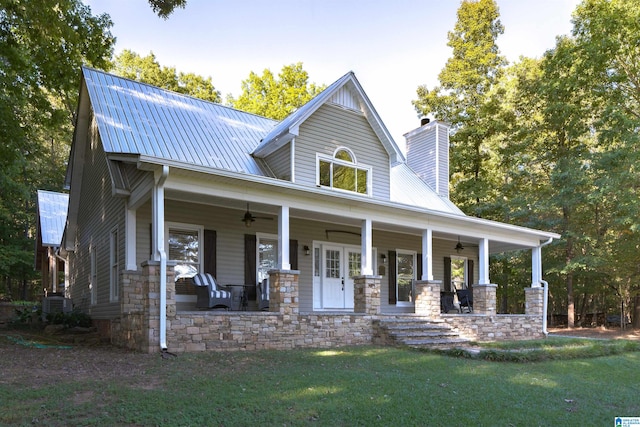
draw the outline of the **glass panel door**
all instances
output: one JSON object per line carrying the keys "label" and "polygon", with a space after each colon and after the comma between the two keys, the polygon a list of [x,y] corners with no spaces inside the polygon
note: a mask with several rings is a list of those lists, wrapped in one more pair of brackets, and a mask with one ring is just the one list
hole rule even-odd
{"label": "glass panel door", "polygon": [[400,305],[404,303],[406,304],[414,302],[413,287],[413,282],[415,278],[415,253],[409,253],[397,252],[397,303]]}

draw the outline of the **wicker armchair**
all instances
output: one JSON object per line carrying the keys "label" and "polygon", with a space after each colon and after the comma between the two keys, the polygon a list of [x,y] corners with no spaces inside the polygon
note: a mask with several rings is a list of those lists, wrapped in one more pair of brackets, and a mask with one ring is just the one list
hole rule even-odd
{"label": "wicker armchair", "polygon": [[231,292],[219,286],[216,282],[215,278],[209,273],[202,273],[194,276],[192,280],[193,284],[196,288],[196,292],[197,298],[196,307],[200,309],[209,309],[217,307],[225,307],[228,311],[232,303],[232,296]]}

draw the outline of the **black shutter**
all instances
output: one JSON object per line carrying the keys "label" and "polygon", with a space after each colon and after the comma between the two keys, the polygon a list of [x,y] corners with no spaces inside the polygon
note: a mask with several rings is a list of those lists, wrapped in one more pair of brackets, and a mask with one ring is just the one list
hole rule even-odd
{"label": "black shutter", "polygon": [[471,289],[473,284],[474,284],[474,261],[472,260],[467,260],[467,286],[470,290]]}
{"label": "black shutter", "polygon": [[418,253],[420,254],[417,254],[416,267],[417,277],[416,275],[417,280],[422,280],[423,269],[422,254]]}
{"label": "black shutter", "polygon": [[212,274],[213,276],[217,278],[217,234],[215,230],[204,230],[204,251],[203,260],[204,272]]}
{"label": "black shutter", "polygon": [[296,240],[291,239],[289,245],[290,243],[290,249],[289,253],[290,259],[291,270],[298,270],[298,241]]}
{"label": "black shutter", "polygon": [[389,251],[389,295],[388,299],[390,304],[396,304],[397,300],[396,299],[397,281],[396,266],[396,251]]}
{"label": "black shutter", "polygon": [[244,279],[245,285],[250,285],[252,286],[247,286],[245,290],[248,300],[252,301],[256,299],[256,278],[257,274],[256,257],[256,245],[257,243],[256,236],[247,234],[245,237],[245,270]]}
{"label": "black shutter", "polygon": [[451,286],[451,258],[449,257],[444,257],[444,289],[447,293],[452,291]]}

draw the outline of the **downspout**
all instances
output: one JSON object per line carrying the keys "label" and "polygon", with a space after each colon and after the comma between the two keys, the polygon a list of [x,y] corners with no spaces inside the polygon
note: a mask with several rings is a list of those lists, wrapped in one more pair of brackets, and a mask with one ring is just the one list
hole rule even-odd
{"label": "downspout", "polygon": [[169,167],[164,165],[160,174],[156,178],[155,194],[156,212],[156,221],[157,225],[156,232],[157,249],[160,260],[160,314],[159,318],[160,324],[160,347],[163,352],[167,351],[166,334],[166,298],[167,258],[164,243],[165,239],[164,232],[164,187],[169,171]]}
{"label": "downspout", "polygon": [[[544,286],[543,301],[543,317],[542,332],[546,338],[548,336],[547,323],[548,299],[548,283],[540,277],[539,280]],[[548,240],[540,245],[540,249],[541,248],[549,244],[553,241],[553,238],[549,238]],[[542,276],[542,270],[541,266],[542,262],[542,252],[540,252],[540,276]]]}

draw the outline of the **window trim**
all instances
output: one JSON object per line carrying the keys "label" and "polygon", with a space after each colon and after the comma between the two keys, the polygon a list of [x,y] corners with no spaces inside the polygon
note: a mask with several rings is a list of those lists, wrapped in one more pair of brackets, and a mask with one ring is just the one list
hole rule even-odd
{"label": "window trim", "polygon": [[[457,255],[450,255],[451,265],[451,284],[452,290],[458,289],[466,289],[469,287],[468,280],[469,282],[468,267],[468,257]],[[459,288],[454,285],[453,281],[453,265],[455,260],[463,261],[463,278],[462,287]]]}
{"label": "window trim", "polygon": [[262,233],[255,233],[256,239],[256,283],[260,283],[260,276],[259,278],[260,270],[260,243],[261,239],[268,240],[275,240],[276,244],[276,269],[277,267],[279,254],[278,253],[279,249],[277,245],[278,243],[278,234]]}
{"label": "window trim", "polygon": [[[319,187],[325,188],[350,194],[354,194],[366,196],[371,196],[372,192],[372,180],[373,168],[369,165],[359,163],[353,151],[347,147],[339,146],[334,151],[332,156],[326,155],[327,154],[316,153],[316,185]],[[356,190],[352,190],[342,189],[334,186],[333,179],[333,169],[334,165],[349,167],[355,169],[356,179]],[[320,179],[321,172],[320,163],[322,161],[329,163],[330,167],[330,178],[331,182],[329,186],[321,184]],[[366,171],[367,176],[366,181],[366,192],[364,193],[357,192],[357,171],[359,170]],[[352,162],[336,158],[336,155],[341,151],[345,151],[351,156]]]}
{"label": "window trim", "polygon": [[109,257],[110,261],[110,302],[116,302],[119,300],[119,278],[120,264],[119,231],[117,226],[116,226],[110,230],[110,253]]}
{"label": "window trim", "polygon": [[175,229],[187,231],[196,231],[198,234],[198,253],[197,274],[203,272],[204,231],[204,227],[202,225],[186,223],[174,222],[165,222],[165,246],[167,253],[167,261],[179,261],[169,259],[169,248],[170,230]]}
{"label": "window trim", "polygon": [[[415,292],[414,285],[417,278],[417,251],[413,250],[401,249],[396,248],[395,250],[396,254],[395,259],[396,267],[396,306],[400,307],[403,306],[407,307],[415,305]],[[399,290],[399,276],[398,260],[400,257],[400,255],[407,255],[412,256],[413,261],[412,262],[413,270],[412,287],[413,301],[401,301],[398,294]]]}
{"label": "window trim", "polygon": [[89,250],[90,252],[90,276],[89,280],[90,294],[90,303],[92,306],[97,304],[97,252],[95,247],[91,246]]}

